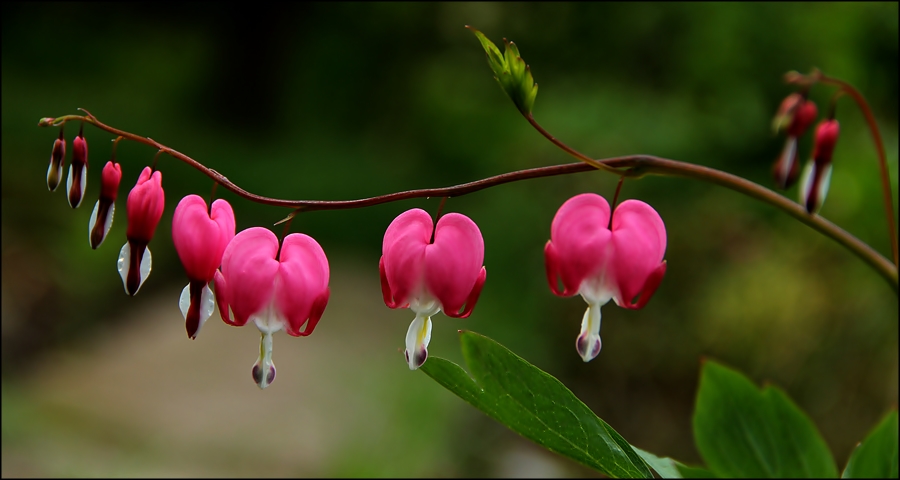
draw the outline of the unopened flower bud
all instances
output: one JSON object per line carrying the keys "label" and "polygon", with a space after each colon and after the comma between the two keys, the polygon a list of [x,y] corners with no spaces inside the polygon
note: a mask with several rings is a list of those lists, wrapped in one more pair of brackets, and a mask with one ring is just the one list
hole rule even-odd
{"label": "unopened flower bud", "polygon": [[129,194],[126,205],[128,218],[127,237],[127,242],[121,249],[118,261],[118,269],[128,295],[135,295],[140,287],[149,275],[152,265],[152,256],[147,246],[151,240],[164,210],[164,194],[161,184],[161,171],[151,172],[150,167],[145,167],[136,184]]}
{"label": "unopened flower bud", "polygon": [[104,167],[101,174],[101,189],[100,196],[94,207],[89,223],[89,241],[93,249],[97,249],[102,244],[112,225],[115,208],[115,202],[122,175],[121,166],[113,161],[109,161]]}
{"label": "unopened flower bud", "polygon": [[833,119],[821,121],[817,127],[813,153],[812,157],[806,164],[801,181],[800,196],[800,201],[805,207],[808,213],[818,212],[822,205],[829,189],[832,170],[832,156],[839,134],[839,122]]}
{"label": "unopened flower bud", "polygon": [[796,93],[790,95],[783,101],[773,122],[773,126],[776,131],[787,130],[787,139],[781,154],[773,166],[772,172],[777,185],[784,190],[795,183],[799,172],[799,165],[797,159],[797,149],[798,139],[809,127],[814,121],[818,113],[816,105],[800,94]]}
{"label": "unopened flower bud", "polygon": [[73,141],[73,156],[67,179],[68,202],[72,208],[76,208],[80,206],[86,189],[88,161],[88,149],[86,140],[83,136],[83,132],[79,132],[79,134]]}
{"label": "unopened flower bud", "polygon": [[47,173],[47,183],[49,191],[55,191],[60,183],[64,167],[66,144],[62,127],[60,127],[59,138],[55,140],[52,149],[50,161]]}

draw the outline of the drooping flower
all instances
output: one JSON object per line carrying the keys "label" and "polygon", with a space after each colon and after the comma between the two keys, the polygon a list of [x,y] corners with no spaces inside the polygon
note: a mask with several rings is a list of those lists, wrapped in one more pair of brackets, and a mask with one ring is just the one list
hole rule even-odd
{"label": "drooping flower", "polygon": [[[571,198],[562,205],[551,223],[551,238],[545,246],[545,266],[550,289],[556,295],[565,297],[580,294],[588,305],[576,343],[576,350],[586,363],[597,356],[601,347],[599,332],[601,319],[600,308],[611,299],[619,306],[630,309],[640,309],[648,302],[661,282],[666,270],[666,263],[663,259],[666,247],[666,233],[663,221],[653,208],[640,200],[626,200],[616,207],[610,226],[610,206],[603,197],[592,193],[586,193]],[[558,281],[562,283],[563,288],[559,290]]]}
{"label": "drooping flower", "polygon": [[800,192],[800,201],[805,207],[808,213],[815,213],[820,209],[828,192],[832,170],[832,156],[839,134],[839,124],[837,120],[829,119],[821,121],[817,127],[812,159],[807,162],[801,177]]}
{"label": "drooping flower", "polygon": [[93,209],[89,223],[89,241],[92,249],[96,249],[101,245],[108,233],[112,225],[115,208],[115,201],[117,197],[118,190],[122,175],[121,166],[113,161],[109,161],[104,167],[101,173],[101,187],[100,196]]}
{"label": "drooping flower", "polygon": [[391,308],[410,308],[416,315],[407,332],[405,356],[411,371],[419,368],[427,359],[427,348],[431,335],[431,317],[441,311],[448,316],[456,318],[467,318],[475,306],[486,278],[486,270],[483,265],[484,243],[479,229],[471,219],[459,213],[448,213],[440,218],[435,229],[431,216],[421,209],[413,209],[403,213],[394,219],[387,229],[383,241],[383,254],[379,263],[382,291],[385,304]]}
{"label": "drooping flower", "polygon": [[78,208],[82,202],[86,188],[87,179],[88,157],[88,148],[87,143],[83,135],[83,123],[82,129],[73,141],[73,156],[67,179],[67,198],[69,203],[72,208]]}
{"label": "drooping flower", "polygon": [[196,195],[188,195],[181,200],[174,211],[172,231],[173,243],[189,279],[189,283],[182,291],[179,302],[180,309],[186,321],[186,328],[189,338],[194,339],[205,321],[212,315],[215,305],[215,296],[209,287],[220,264],[226,247],[235,235],[235,222],[233,210],[227,200],[219,199],[214,201],[210,212],[204,199]]}
{"label": "drooping flower", "polygon": [[55,191],[60,183],[64,167],[66,143],[62,126],[60,128],[59,137],[54,141],[47,173],[47,183],[49,191]]}
{"label": "drooping flower", "polygon": [[798,138],[803,135],[810,125],[814,122],[817,115],[816,105],[802,94],[794,93],[784,99],[773,121],[773,127],[776,133],[787,130],[787,139],[781,154],[774,164],[772,173],[778,186],[783,189],[789,188],[796,181],[799,171],[799,167],[797,151]]}
{"label": "drooping flower", "polygon": [[164,193],[161,183],[161,171],[151,171],[150,167],[145,167],[141,174],[134,188],[129,193],[126,204],[128,223],[126,234],[127,241],[120,251],[118,262],[118,269],[127,294],[134,296],[149,275],[152,267],[152,258],[148,245],[153,236],[164,209]]}
{"label": "drooping flower", "polygon": [[312,333],[323,313],[329,298],[329,265],[322,247],[312,238],[304,234],[294,233],[285,237],[279,254],[279,241],[273,233],[266,228],[254,227],[239,232],[227,246],[222,257],[221,270],[215,272],[216,301],[223,320],[229,325],[242,326],[252,320],[261,333],[260,355],[251,371],[253,379],[262,390],[275,380],[275,368],[272,359],[272,334],[282,329],[292,336],[306,336]]}

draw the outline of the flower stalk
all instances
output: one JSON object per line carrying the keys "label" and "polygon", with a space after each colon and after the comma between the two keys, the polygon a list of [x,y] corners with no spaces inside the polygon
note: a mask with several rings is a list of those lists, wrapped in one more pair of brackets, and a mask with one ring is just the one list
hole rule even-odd
{"label": "flower stalk", "polygon": [[104,124],[84,109],[85,115],[69,115],[53,118],[42,118],[38,126],[60,126],[70,121],[82,121],[121,138],[150,146],[191,166],[207,176],[224,188],[245,199],[257,203],[294,209],[291,215],[302,212],[359,208],[414,198],[443,197],[457,197],[502,184],[529,179],[586,172],[597,169],[614,170],[616,174],[636,178],[646,175],[663,175],[684,177],[719,185],[772,205],[834,240],[858,256],[888,281],[894,291],[898,292],[898,270],[896,265],[856,237],[818,215],[809,215],[803,206],[765,187],[741,177],[708,167],[649,155],[633,155],[600,159],[592,159],[564,144],[540,127],[533,118],[526,117],[541,133],[581,162],[518,170],[450,187],[412,190],[354,200],[332,201],[308,200],[289,200],[266,197],[246,191],[215,170],[207,167],[194,159],[149,138],[130,133]]}

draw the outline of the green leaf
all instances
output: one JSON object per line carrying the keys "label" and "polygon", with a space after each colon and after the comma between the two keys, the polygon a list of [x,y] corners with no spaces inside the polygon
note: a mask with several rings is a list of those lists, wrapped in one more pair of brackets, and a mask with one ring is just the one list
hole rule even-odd
{"label": "green leaf", "polygon": [[855,448],[842,475],[845,478],[898,478],[898,410],[893,410],[871,431],[864,441]]}
{"label": "green leaf", "polygon": [[503,90],[513,101],[523,115],[531,115],[538,88],[534,81],[529,67],[520,56],[517,46],[504,38],[505,50],[502,55],[496,45],[481,32],[471,26],[467,26],[477,37],[486,53],[489,65],[494,73],[496,79]]}
{"label": "green leaf", "polygon": [[706,361],[703,367],[693,421],[695,440],[699,452],[713,473],[721,477],[837,477],[837,468],[828,448],[811,421],[782,391],[770,385],[761,390],[740,373],[712,361]]}
{"label": "green leaf", "polygon": [[459,366],[442,358],[430,357],[420,369],[443,386],[491,417],[523,436],[551,450],[615,478],[653,478],[650,469],[624,438],[598,417],[566,387],[555,378],[532,365],[495,341],[476,333],[460,331],[460,337],[464,359],[471,373],[471,377]]}
{"label": "green leaf", "polygon": [[691,467],[683,464],[668,457],[660,457],[633,446],[632,447],[644,460],[661,478],[717,478],[712,473],[705,469],[698,467]]}
{"label": "green leaf", "polygon": [[699,467],[695,467],[687,466],[679,462],[675,461],[675,464],[682,478],[717,478],[713,473],[706,469]]}
{"label": "green leaf", "polygon": [[683,478],[675,464],[676,462],[672,459],[668,457],[660,457],[633,446],[632,447],[653,470],[662,478]]}

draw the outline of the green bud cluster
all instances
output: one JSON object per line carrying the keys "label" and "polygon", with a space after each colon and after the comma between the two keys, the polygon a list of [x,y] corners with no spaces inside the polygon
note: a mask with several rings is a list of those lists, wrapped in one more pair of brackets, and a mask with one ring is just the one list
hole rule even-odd
{"label": "green bud cluster", "polygon": [[520,56],[517,46],[512,42],[504,38],[505,52],[502,54],[495,44],[482,33],[473,27],[467,26],[478,38],[486,52],[488,63],[495,74],[495,78],[503,90],[512,100],[523,115],[530,115],[536,98],[538,87],[535,83],[529,67]]}

